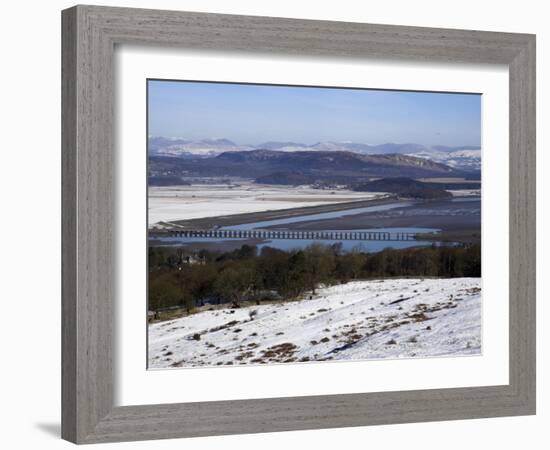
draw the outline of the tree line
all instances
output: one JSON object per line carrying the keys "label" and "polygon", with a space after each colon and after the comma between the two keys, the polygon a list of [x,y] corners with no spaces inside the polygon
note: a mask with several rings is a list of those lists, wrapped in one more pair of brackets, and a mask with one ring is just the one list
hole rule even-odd
{"label": "tree line", "polygon": [[154,311],[172,307],[185,307],[189,313],[193,308],[209,303],[230,303],[234,308],[246,301],[260,302],[274,299],[291,300],[316,291],[320,285],[331,285],[355,280],[392,277],[481,277],[481,250],[479,244],[466,245],[457,247],[436,247],[401,249],[388,249],[375,253],[364,253],[359,251],[343,252],[340,245],[331,246],[314,244],[304,249],[288,251],[265,247],[259,252],[256,247],[247,245],[231,252],[218,252],[203,250],[192,253],[181,248],[159,247],[150,247],[148,256],[149,274],[149,286],[148,291],[149,309]]}

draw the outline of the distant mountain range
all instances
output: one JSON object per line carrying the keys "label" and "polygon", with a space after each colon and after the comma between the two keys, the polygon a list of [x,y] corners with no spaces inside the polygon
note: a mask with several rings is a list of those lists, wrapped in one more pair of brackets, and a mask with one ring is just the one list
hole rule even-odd
{"label": "distant mountain range", "polygon": [[187,140],[178,138],[149,137],[148,142],[148,147],[149,155],[186,157],[193,156],[200,156],[211,157],[227,151],[236,151],[251,150],[255,148],[248,145],[239,145],[227,139],[206,139],[198,141]]}
{"label": "distant mountain range", "polygon": [[214,157],[179,158],[164,156],[149,156],[149,180],[155,184],[178,184],[177,180],[185,181],[195,177],[235,177],[254,178],[257,183],[290,185],[313,184],[341,184],[364,183],[378,177],[409,177],[413,178],[432,177],[456,177],[467,176],[464,172],[449,166],[428,159],[402,154],[365,155],[348,151],[298,151],[292,152],[273,150],[227,151]]}
{"label": "distant mountain range", "polygon": [[481,151],[479,147],[471,146],[460,146],[454,147],[438,145],[430,146],[412,143],[401,143],[369,144],[350,142],[320,142],[310,145],[296,142],[284,141],[270,141],[261,143],[257,145],[238,144],[226,138],[214,139],[206,139],[198,141],[188,140],[177,138],[149,137],[149,156],[166,156],[196,159],[197,157],[208,158],[214,157],[226,152],[238,152],[260,150],[274,150],[280,152],[349,152],[366,155],[404,154],[430,160],[447,165],[460,171],[479,171],[481,167]]}

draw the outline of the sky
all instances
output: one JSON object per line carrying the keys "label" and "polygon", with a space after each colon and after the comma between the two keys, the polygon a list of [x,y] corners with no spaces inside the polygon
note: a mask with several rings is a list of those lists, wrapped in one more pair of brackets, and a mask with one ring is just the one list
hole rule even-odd
{"label": "sky", "polygon": [[177,137],[192,140],[227,138],[238,144],[254,145],[269,141],[288,141],[310,144],[327,141],[349,141],[368,144],[397,143],[416,143],[426,145],[446,145],[450,146],[481,145],[481,95],[354,89],[326,88],[155,80],[148,80],[148,136]]}

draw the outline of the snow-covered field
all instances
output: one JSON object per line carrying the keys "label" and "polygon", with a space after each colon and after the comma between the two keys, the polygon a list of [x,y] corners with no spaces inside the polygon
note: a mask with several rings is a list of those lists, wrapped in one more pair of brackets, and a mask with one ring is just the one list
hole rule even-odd
{"label": "snow-covered field", "polygon": [[148,212],[150,225],[163,221],[184,220],[234,214],[293,208],[375,198],[383,194],[356,192],[343,189],[328,190],[315,189],[305,186],[297,187],[265,185],[260,185],[249,183],[244,183],[237,186],[233,185],[202,185],[155,187],[149,188],[148,197]]}
{"label": "snow-covered field", "polygon": [[447,190],[455,197],[480,197],[481,195],[481,189],[466,189],[462,190]]}
{"label": "snow-covered field", "polygon": [[149,328],[149,368],[161,368],[316,361],[373,359],[472,355],[481,353],[481,278],[455,278],[451,279],[395,279],[351,282],[347,284],[320,289],[316,295],[297,302],[209,310],[178,319],[151,324]]}

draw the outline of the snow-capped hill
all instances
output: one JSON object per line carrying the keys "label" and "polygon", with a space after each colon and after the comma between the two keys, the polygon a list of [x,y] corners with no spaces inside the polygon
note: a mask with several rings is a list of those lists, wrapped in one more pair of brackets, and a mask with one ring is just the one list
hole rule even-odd
{"label": "snow-capped hill", "polygon": [[228,139],[222,138],[216,138],[212,139],[205,139],[200,142],[204,144],[216,146],[236,146],[238,145]]}
{"label": "snow-capped hill", "polygon": [[428,149],[418,152],[409,154],[419,158],[423,158],[438,162],[459,170],[472,171],[481,171],[481,149],[466,149],[447,152]]}
{"label": "snow-capped hill", "polygon": [[363,155],[384,155],[397,154],[414,156],[425,159],[429,159],[462,170],[480,170],[480,150],[470,146],[455,147],[439,146],[428,146],[412,143],[400,143],[371,144],[346,141],[330,141],[318,142],[310,145],[291,141],[270,141],[257,144],[238,144],[226,138],[206,139],[195,141],[178,138],[149,137],[149,154],[153,156],[196,156],[213,157],[223,153],[259,150],[269,150],[288,153],[297,152],[350,152]]}
{"label": "snow-capped hill", "polygon": [[481,149],[474,149],[470,150],[460,150],[452,152],[449,154],[453,157],[474,158],[481,158]]}
{"label": "snow-capped hill", "polygon": [[479,150],[479,146],[455,146],[455,147],[440,145],[435,145],[430,148],[433,150],[444,152],[453,152],[463,150]]}
{"label": "snow-capped hill", "polygon": [[269,150],[290,151],[294,151],[294,149],[307,150],[308,146],[304,144],[293,142],[287,141],[283,142],[277,141],[267,141],[269,142],[264,142],[257,145],[256,148]]}
{"label": "snow-capped hill", "polygon": [[149,368],[164,368],[256,364],[337,360],[351,360],[473,355],[481,354],[481,278],[455,278],[451,279],[396,279],[360,281],[320,289],[317,294],[299,301],[232,308],[205,307],[202,312],[177,319],[149,325]]}
{"label": "snow-capped hill", "polygon": [[150,137],[148,141],[148,150],[150,155],[161,156],[183,156],[187,155],[210,156],[216,156],[222,152],[233,151],[239,151],[252,150],[253,148],[249,146],[236,144],[228,139],[206,139],[199,141],[192,141],[181,139],[170,139],[159,137]]}
{"label": "snow-capped hill", "polygon": [[309,147],[313,150],[320,151],[347,151],[347,143],[329,142],[318,142],[314,144]]}

